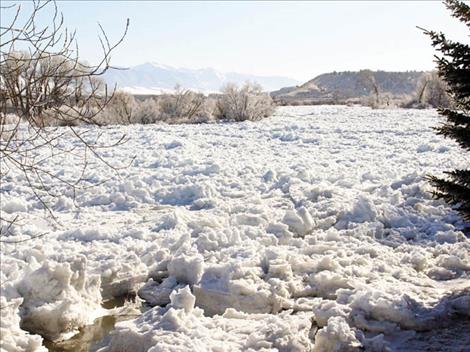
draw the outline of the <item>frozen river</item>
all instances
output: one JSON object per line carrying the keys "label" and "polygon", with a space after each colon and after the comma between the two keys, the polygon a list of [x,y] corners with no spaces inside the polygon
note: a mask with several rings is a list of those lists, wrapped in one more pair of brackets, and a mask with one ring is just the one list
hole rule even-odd
{"label": "frozen river", "polygon": [[[125,133],[129,140],[121,146],[99,150],[104,159],[117,166],[131,165],[116,172],[93,159],[84,186],[75,197],[65,185],[57,185],[52,177],[46,185],[61,194],[50,203],[58,220],[50,220],[21,173],[10,172],[1,184],[1,214],[22,217],[9,237],[2,237],[1,307],[2,348],[6,351],[44,351],[42,337],[55,341],[73,336],[81,327],[105,315],[138,315],[137,319],[121,320],[107,338],[103,351],[346,351],[364,348],[371,351],[400,350],[427,331],[442,330],[454,324],[454,315],[460,320],[470,315],[470,241],[461,231],[464,225],[458,214],[441,201],[434,200],[425,175],[470,165],[454,142],[441,138],[431,129],[441,121],[435,110],[375,110],[359,107],[319,106],[279,108],[273,117],[257,122],[186,125],[139,125],[104,128],[104,137],[113,140]],[[77,156],[59,155],[45,162],[44,166],[65,179],[79,172]],[[156,306],[141,315],[138,302],[110,311],[102,307],[103,301],[137,292],[147,305]],[[462,343],[458,338],[434,343]],[[62,138],[64,147],[74,142],[69,138]],[[434,342],[424,340],[425,348]]]}

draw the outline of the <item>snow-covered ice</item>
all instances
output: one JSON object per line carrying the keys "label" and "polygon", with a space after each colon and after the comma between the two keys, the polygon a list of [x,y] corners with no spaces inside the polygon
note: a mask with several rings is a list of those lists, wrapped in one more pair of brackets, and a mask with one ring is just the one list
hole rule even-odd
{"label": "snow-covered ice", "polygon": [[[373,110],[357,106],[279,107],[274,117],[257,122],[186,125],[142,125],[102,128],[109,141],[125,133],[130,141],[114,148],[99,150],[103,157],[114,164],[130,166],[116,172],[95,160],[85,177],[85,187],[76,194],[51,179],[47,185],[62,195],[51,202],[58,221],[49,220],[21,174],[10,172],[1,184],[1,216],[22,218],[2,240],[1,293],[2,351],[42,351],[40,335],[51,340],[65,339],[95,318],[107,312],[100,306],[104,300],[133,292],[153,306],[136,320],[118,322],[104,351],[151,351],[234,351],[238,350],[331,351],[400,349],[404,341],[414,340],[419,333],[452,325],[454,315],[467,319],[470,314],[470,240],[462,231],[464,224],[456,212],[441,201],[433,199],[425,176],[449,169],[469,167],[457,145],[436,135],[432,128],[441,121],[436,111],[398,110]],[[77,172],[77,159],[72,155],[57,155],[44,165],[65,178]],[[72,146],[73,139],[65,137],[61,143]]]}
{"label": "snow-covered ice", "polygon": [[111,343],[107,350],[116,352],[135,351],[225,351],[258,350],[303,351],[311,349],[312,345],[309,335],[311,324],[308,314],[303,313],[294,315],[287,311],[276,315],[268,314],[248,314],[229,308],[223,314],[212,317],[206,317],[202,309],[195,307],[196,298],[187,286],[173,292],[170,297],[171,303],[164,308],[154,308],[144,313],[141,317],[134,321],[120,322],[112,335]]}

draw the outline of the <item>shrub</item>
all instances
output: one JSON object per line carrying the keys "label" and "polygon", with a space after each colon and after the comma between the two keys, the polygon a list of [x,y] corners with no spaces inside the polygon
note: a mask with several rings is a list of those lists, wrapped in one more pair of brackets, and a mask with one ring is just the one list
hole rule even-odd
{"label": "shrub", "polygon": [[103,111],[99,114],[98,123],[105,125],[116,124],[130,124],[134,122],[134,118],[135,112],[137,105],[135,98],[131,95],[125,92],[119,91],[114,94],[114,95]]}
{"label": "shrub", "polygon": [[212,116],[212,110],[209,109],[206,103],[207,99],[202,93],[197,93],[187,89],[183,89],[178,86],[175,89],[175,93],[162,96],[159,98],[160,118],[162,120],[170,123],[193,122],[203,122],[209,120]]}
{"label": "shrub", "polygon": [[274,104],[272,99],[269,94],[264,93],[260,85],[251,83],[247,83],[241,88],[234,84],[227,84],[222,90],[222,94],[218,99],[216,103],[215,116],[220,119],[226,119],[238,121],[243,121],[247,120],[252,121],[256,121],[269,116],[274,112]]}
{"label": "shrub", "polygon": [[148,124],[154,123],[158,121],[160,117],[160,108],[158,102],[153,98],[148,98],[141,101],[136,100],[137,104],[135,115],[134,119],[135,123]]}
{"label": "shrub", "polygon": [[148,98],[140,101],[130,94],[123,92],[117,92],[104,110],[99,115],[98,122],[103,125],[110,125],[117,124],[121,125],[134,124],[145,124],[154,123],[160,119],[160,113],[159,106],[154,98]]}

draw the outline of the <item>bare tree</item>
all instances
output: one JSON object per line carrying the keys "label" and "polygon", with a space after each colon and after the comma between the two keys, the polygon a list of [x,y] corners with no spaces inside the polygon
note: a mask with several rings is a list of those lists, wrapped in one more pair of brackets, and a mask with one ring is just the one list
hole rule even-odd
{"label": "bare tree", "polygon": [[447,84],[441,79],[436,71],[432,71],[424,75],[423,80],[421,93],[418,97],[418,103],[426,103],[436,108],[449,108],[452,104],[450,96],[447,92],[448,88]]}
{"label": "bare tree", "polygon": [[407,102],[402,106],[406,108],[418,108],[420,109],[433,107],[434,108],[448,108],[452,107],[453,103],[448,91],[448,87],[445,81],[441,79],[436,71],[432,71],[424,74],[417,83],[415,95]]}
{"label": "bare tree", "polygon": [[[110,67],[111,54],[117,46],[121,44],[127,32],[129,19],[122,35],[115,43],[111,43],[100,25],[100,39],[102,54],[101,59],[95,66],[80,61],[78,48],[74,32],[70,32],[65,26],[62,14],[58,11],[55,1],[47,0],[0,7],[4,18],[0,26],[0,155],[1,159],[0,182],[5,180],[13,170],[22,172],[33,192],[46,209],[50,211],[50,199],[58,194],[45,184],[44,179],[51,178],[63,186],[69,187],[74,194],[87,169],[90,154],[110,167],[114,167],[100,156],[99,149],[104,147],[108,148],[123,141],[124,137],[110,144],[102,143],[100,132],[90,136],[89,130],[78,129],[73,125],[82,124],[96,124],[96,117],[112,99],[115,90],[108,91],[107,87],[99,77]],[[79,157],[81,170],[74,179],[59,176],[56,172],[42,165],[46,158],[66,153]],[[79,141],[74,147],[64,148],[59,140],[66,134]],[[49,24],[40,25],[39,17],[52,7],[53,14]],[[60,126],[69,125],[69,129],[46,128],[46,126]],[[12,125],[9,113],[19,115]],[[12,219],[1,218],[2,222],[12,223]],[[30,6],[30,12],[21,8]],[[8,17],[10,23],[4,23]],[[1,231],[5,233],[5,225]]]}
{"label": "bare tree", "polygon": [[427,87],[430,82],[429,76],[425,74],[418,82],[416,89],[416,102],[419,103],[424,103],[424,98],[426,90]]}
{"label": "bare tree", "polygon": [[370,70],[361,70],[359,73],[360,78],[363,84],[368,88],[369,88],[373,95],[374,99],[374,100],[370,105],[373,107],[379,107],[380,105],[380,93],[378,85],[375,78],[374,72]]}

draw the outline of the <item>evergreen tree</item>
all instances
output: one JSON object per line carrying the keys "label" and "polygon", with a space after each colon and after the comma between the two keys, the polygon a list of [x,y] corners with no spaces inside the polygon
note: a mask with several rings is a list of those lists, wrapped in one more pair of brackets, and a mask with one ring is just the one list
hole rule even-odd
{"label": "evergreen tree", "polygon": [[[463,148],[465,153],[470,152],[470,45],[448,40],[442,32],[424,31],[431,39],[432,44],[442,55],[436,57],[438,72],[442,79],[448,83],[448,91],[454,103],[453,109],[439,109],[439,113],[446,118],[446,122],[440,126],[436,128],[438,134],[454,139]],[[470,169],[463,170],[459,169],[445,172],[447,177],[441,178],[429,175],[429,179],[435,188],[434,195],[444,200],[455,207],[463,216],[465,220],[470,220]],[[459,0],[445,0],[443,4],[452,12],[452,16],[465,23],[470,30],[470,6]]]}

